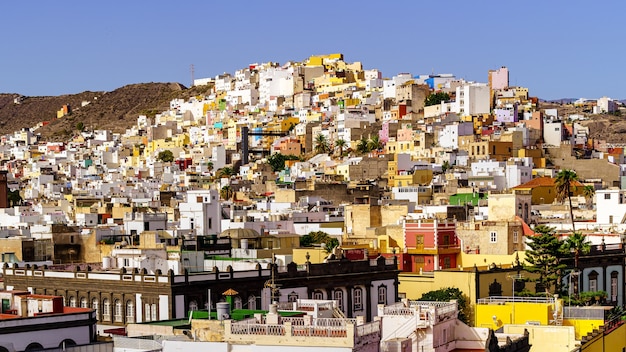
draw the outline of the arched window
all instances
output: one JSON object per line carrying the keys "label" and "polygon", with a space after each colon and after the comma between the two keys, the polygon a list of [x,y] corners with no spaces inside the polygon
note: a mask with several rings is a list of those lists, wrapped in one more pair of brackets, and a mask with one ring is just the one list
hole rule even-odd
{"label": "arched window", "polygon": [[42,350],[43,348],[43,346],[41,344],[34,342],[28,345],[25,350],[27,352],[31,351],[35,351]]}
{"label": "arched window", "polygon": [[103,308],[102,319],[105,321],[110,321],[111,319],[110,315],[111,313],[111,309],[110,302],[108,298],[105,298],[103,301]]}
{"label": "arched window", "polygon": [[358,287],[354,288],[353,297],[353,307],[354,311],[359,311],[363,310],[362,298],[363,294],[363,289]]}
{"label": "arched window", "polygon": [[92,299],[91,308],[95,310],[96,319],[99,320],[99,303],[97,298],[94,298]]}
{"label": "arched window", "polygon": [[121,300],[117,299],[116,299],[114,303],[114,318],[115,322],[123,322],[122,305],[122,304]]}
{"label": "arched window", "polygon": [[69,301],[69,306],[72,307],[77,307],[76,300],[77,299],[73,296],[70,296]]}
{"label": "arched window", "polygon": [[298,298],[298,294],[294,291],[292,291],[292,292],[288,294],[288,302],[297,302]]}
{"label": "arched window", "polygon": [[130,300],[126,302],[126,322],[129,323],[134,323],[135,319],[135,311],[134,302]]}
{"label": "arched window", "polygon": [[234,304],[234,309],[242,309],[242,301],[241,297],[238,296],[234,298],[233,306]]}
{"label": "arched window", "polygon": [[198,303],[194,300],[193,300],[189,302],[189,308],[188,306],[189,311],[197,311],[198,309]]}
{"label": "arched window", "polygon": [[314,291],[312,295],[312,299],[317,300],[323,300],[323,293],[320,291]]}
{"label": "arched window", "polygon": [[342,290],[335,290],[333,293],[333,298],[336,302],[337,300],[337,305],[339,310],[344,311],[344,307],[343,292]]}
{"label": "arched window", "polygon": [[65,339],[59,345],[59,347],[61,350],[65,350],[67,346],[68,347],[76,346],[76,344],[74,340],[70,339]]}
{"label": "arched window", "polygon": [[378,304],[387,304],[387,287],[383,285],[382,285],[378,287]]}
{"label": "arched window", "polygon": [[256,310],[256,297],[254,295],[250,295],[248,299],[248,309],[252,310]]}
{"label": "arched window", "polygon": [[594,270],[588,274],[589,291],[594,292],[598,290],[598,273]]}
{"label": "arched window", "polygon": [[88,308],[88,306],[87,299],[85,297],[81,297],[80,302],[80,307],[83,308]]}

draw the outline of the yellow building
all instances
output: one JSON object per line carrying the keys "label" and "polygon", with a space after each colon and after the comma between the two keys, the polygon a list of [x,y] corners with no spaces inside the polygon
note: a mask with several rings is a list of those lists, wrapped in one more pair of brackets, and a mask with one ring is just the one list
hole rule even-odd
{"label": "yellow building", "polygon": [[[532,204],[549,204],[554,202],[557,195],[555,183],[556,178],[546,177],[537,177],[526,183],[513,188],[514,194],[530,194]],[[572,196],[581,196],[584,188],[580,182],[572,182],[571,188]]]}

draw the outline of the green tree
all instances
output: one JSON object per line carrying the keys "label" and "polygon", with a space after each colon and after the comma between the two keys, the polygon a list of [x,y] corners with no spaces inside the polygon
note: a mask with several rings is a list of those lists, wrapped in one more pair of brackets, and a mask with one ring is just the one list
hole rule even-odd
{"label": "green tree", "polygon": [[450,165],[448,161],[447,160],[442,163],[442,172],[445,174],[448,169],[450,169]]}
{"label": "green tree", "polygon": [[284,169],[285,165],[285,157],[283,154],[279,153],[274,153],[266,160],[268,160],[268,164],[271,166],[273,171],[276,172]]}
{"label": "green tree", "polygon": [[432,93],[427,96],[424,102],[425,106],[429,106],[436,105],[440,104],[443,101],[449,101],[450,97],[448,93],[440,91],[437,92],[433,93]]}
{"label": "green tree", "polygon": [[577,271],[579,268],[579,259],[581,254],[586,254],[590,252],[591,246],[591,242],[587,240],[587,236],[579,232],[575,232],[567,238],[563,244],[565,250],[569,253],[573,253],[574,257],[574,267]]}
{"label": "green tree", "polygon": [[448,302],[452,300],[456,300],[458,305],[459,314],[458,315],[458,319],[469,325],[470,307],[469,302],[469,298],[459,289],[455,287],[449,287],[427,292],[423,294],[419,301],[433,301]]}
{"label": "green tree", "polygon": [[380,140],[378,134],[376,134],[373,136],[367,141],[368,151],[376,150],[380,150],[383,148],[383,144]]}
{"label": "green tree", "polygon": [[362,154],[368,153],[372,149],[369,149],[369,145],[368,140],[364,135],[357,143],[357,151]]}
{"label": "green tree", "polygon": [[300,237],[300,247],[310,247],[316,244],[320,244],[324,243],[326,252],[329,253],[336,247],[339,245],[339,241],[335,238],[331,237],[328,233],[321,231],[314,231]]}
{"label": "green tree", "polygon": [[334,146],[339,152],[339,156],[342,157],[343,155],[344,149],[347,143],[345,140],[340,138],[334,142]]}
{"label": "green tree", "polygon": [[209,172],[213,172],[212,171],[214,167],[214,166],[213,162],[209,161],[206,165]]}
{"label": "green tree", "polygon": [[569,208],[570,216],[572,223],[572,231],[575,232],[575,221],[573,214],[572,203],[571,199],[572,191],[576,189],[576,184],[578,181],[578,177],[575,171],[567,169],[563,169],[557,173],[555,183],[556,193],[556,197],[559,202],[563,202],[567,199],[569,202]]}
{"label": "green tree", "polygon": [[77,131],[82,132],[84,129],[84,123],[82,122],[78,122],[76,125],[76,130],[79,130]]}
{"label": "green tree", "polygon": [[526,261],[529,265],[525,265],[525,269],[530,273],[535,273],[539,276],[533,280],[544,287],[547,295],[553,287],[556,293],[560,291],[561,275],[566,266],[559,262],[559,258],[567,256],[562,243],[555,234],[554,228],[543,225],[539,225],[534,228],[536,235],[529,238],[527,244],[530,249],[526,251]]}
{"label": "green tree", "polygon": [[230,186],[228,185],[224,186],[220,189],[220,195],[221,199],[225,200],[229,200],[230,199],[234,196],[234,192]]}
{"label": "green tree", "polygon": [[7,197],[9,204],[10,207],[22,205],[23,200],[20,194],[19,190],[9,190],[7,194]]}
{"label": "green tree", "polygon": [[276,172],[285,169],[285,165],[287,160],[297,160],[301,159],[297,156],[293,155],[284,155],[280,153],[274,153],[268,158],[268,162],[272,168],[273,171]]}
{"label": "green tree", "polygon": [[159,152],[157,156],[157,160],[164,162],[170,162],[174,161],[174,156],[171,150],[165,150],[160,152]]}
{"label": "green tree", "polygon": [[589,185],[585,185],[583,188],[583,189],[582,193],[585,198],[587,205],[588,209],[593,203],[593,198],[595,194],[595,190],[594,186]]}
{"label": "green tree", "polygon": [[315,145],[314,149],[317,154],[329,153],[330,149],[330,148],[328,140],[326,136],[320,133],[315,138]]}
{"label": "green tree", "polygon": [[230,178],[233,174],[234,172],[232,168],[228,167],[224,167],[219,169],[216,171],[216,178]]}

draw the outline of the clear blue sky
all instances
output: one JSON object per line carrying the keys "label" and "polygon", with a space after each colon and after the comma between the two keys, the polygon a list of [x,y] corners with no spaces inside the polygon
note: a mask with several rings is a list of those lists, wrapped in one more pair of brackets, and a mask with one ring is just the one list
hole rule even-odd
{"label": "clear blue sky", "polygon": [[0,30],[5,40],[0,54],[0,92],[34,96],[70,94],[86,91],[110,91],[127,84],[147,82],[177,82],[190,86],[190,64],[195,65],[195,78],[211,77],[224,72],[231,72],[254,62],[302,61],[312,54],[343,52],[346,62],[361,61],[366,69],[379,68],[387,78],[404,71],[414,74],[451,73],[464,79],[487,82],[487,70],[507,66],[510,71],[510,84],[529,87],[531,95],[546,99],[608,96],[619,99],[626,98],[623,87],[626,77],[623,36],[626,26],[625,1],[465,1],[359,1],[155,1],[84,1],[37,1],[21,0],[2,2]]}

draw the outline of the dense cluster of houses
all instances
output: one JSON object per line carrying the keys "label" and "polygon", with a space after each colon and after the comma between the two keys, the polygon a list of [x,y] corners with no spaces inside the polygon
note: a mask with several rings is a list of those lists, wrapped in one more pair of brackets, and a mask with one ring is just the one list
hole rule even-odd
{"label": "dense cluster of houses", "polygon": [[[380,71],[344,61],[342,54],[312,56],[303,62],[254,64],[230,74],[194,81],[209,93],[186,100],[172,99],[169,109],[152,116],[138,116],[136,124],[120,134],[104,130],[82,131],[66,142],[42,143],[34,127],[2,137],[0,148],[3,170],[0,174],[0,251],[5,289],[60,298],[68,308],[90,308],[101,335],[132,324],[134,331],[154,332],[156,322],[190,319],[192,340],[209,333],[225,351],[229,345],[250,344],[251,334],[261,350],[280,339],[288,346],[325,346],[336,351],[377,351],[382,346],[436,351],[487,350],[525,351],[530,345],[528,331],[511,328],[509,336],[493,334],[490,329],[545,320],[547,325],[572,320],[555,299],[541,301],[537,314],[555,318],[493,319],[478,309],[481,299],[537,291],[530,282],[520,286],[510,277],[522,278],[525,245],[535,225],[550,225],[565,239],[575,225],[591,242],[593,250],[581,259],[580,274],[567,278],[586,290],[607,292],[606,303],[621,307],[626,300],[623,241],[626,228],[626,169],[622,147],[591,139],[582,115],[560,116],[558,109],[542,109],[526,87],[510,86],[507,67],[488,71],[488,83],[472,82],[447,74],[415,75],[404,73],[385,79]],[[412,302],[428,291],[459,285],[475,308],[468,326],[457,320],[457,303]],[[229,312],[250,309],[245,327],[235,320],[197,328],[192,311],[214,310],[227,301]],[[579,177],[571,195],[572,207],[558,200],[554,178],[559,169],[575,169]],[[325,302],[336,315],[285,317],[285,303],[300,313],[318,307],[315,302]],[[604,97],[593,104],[593,112],[612,113],[620,104]],[[311,233],[324,233],[329,241],[303,247],[300,238]],[[583,329],[567,341],[571,348],[593,329]],[[311,306],[295,308],[299,302]]]}

